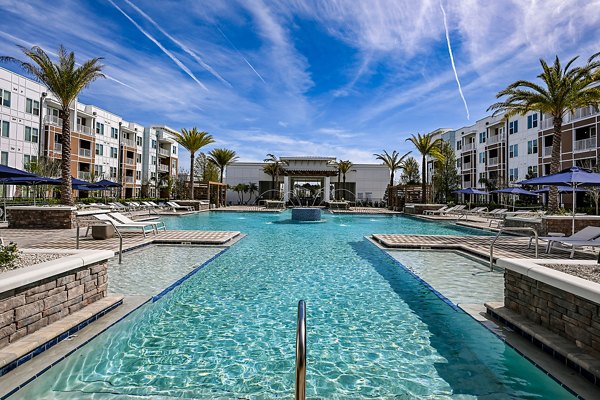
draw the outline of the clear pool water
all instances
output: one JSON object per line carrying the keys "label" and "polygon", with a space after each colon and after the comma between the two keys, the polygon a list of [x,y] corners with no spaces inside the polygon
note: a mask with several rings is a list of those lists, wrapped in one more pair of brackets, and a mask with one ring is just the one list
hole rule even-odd
{"label": "clear pool water", "polygon": [[137,249],[123,254],[122,264],[118,264],[118,257],[109,260],[108,279],[108,292],[126,295],[144,295],[151,296],[156,295],[187,274],[199,265],[204,263],[223,250],[223,248],[195,246],[190,247],[157,245]]}
{"label": "clear pool water", "polygon": [[345,216],[323,215],[325,222],[317,224],[295,224],[289,222],[289,214],[204,213],[165,220],[170,229],[214,229],[239,230],[249,235],[159,301],[140,310],[53,368],[14,397],[43,399],[184,398],[209,399],[293,399],[296,307],[299,299],[307,300],[308,352],[307,397],[323,399],[442,399],[446,398],[525,399],[570,399],[570,394],[467,315],[448,306],[363,236],[373,233],[474,234],[463,228],[400,217]]}
{"label": "clear pool water", "polygon": [[389,254],[455,304],[478,304],[482,305],[486,302],[504,301],[504,276],[503,271],[496,269],[490,271],[489,265],[483,262],[477,261],[458,252],[448,251],[436,251],[405,250],[401,251],[390,251]]}

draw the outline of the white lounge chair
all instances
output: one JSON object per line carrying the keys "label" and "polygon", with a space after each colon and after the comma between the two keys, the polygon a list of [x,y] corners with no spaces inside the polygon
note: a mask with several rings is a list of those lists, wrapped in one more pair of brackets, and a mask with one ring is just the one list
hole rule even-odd
{"label": "white lounge chair", "polygon": [[[542,237],[538,238],[539,240],[548,241],[546,249],[546,253],[550,253],[553,247],[557,242],[560,243],[573,246],[572,242],[575,243],[575,246],[581,246],[580,242],[588,242],[600,238],[600,227],[588,226],[573,234],[567,237],[554,236]],[[574,253],[574,248],[571,253],[571,259]]]}
{"label": "white lounge chair", "polygon": [[172,201],[168,201],[167,204],[168,205],[173,209],[173,211],[181,210],[192,211],[194,210],[194,207],[190,206],[182,206]]}
{"label": "white lounge chair", "polygon": [[153,224],[145,223],[125,224],[113,218],[106,214],[95,214],[94,217],[99,220],[102,221],[113,224],[118,230],[125,229],[136,230],[140,230],[143,234],[146,238],[147,230],[148,227],[152,233],[156,234]]}
{"label": "white lounge chair", "polygon": [[448,206],[444,206],[436,210],[424,210],[423,213],[425,215],[431,215],[440,214],[440,213],[448,210]]}
{"label": "white lounge chair", "polygon": [[441,213],[441,215],[445,215],[458,214],[462,213],[463,211],[466,207],[466,205],[458,205],[454,207]]}
{"label": "white lounge chair", "polygon": [[117,212],[114,212],[109,214],[110,217],[124,224],[131,225],[139,225],[139,226],[151,224],[155,232],[158,233],[159,230],[165,230],[166,232],[166,227],[163,221],[135,221]]}

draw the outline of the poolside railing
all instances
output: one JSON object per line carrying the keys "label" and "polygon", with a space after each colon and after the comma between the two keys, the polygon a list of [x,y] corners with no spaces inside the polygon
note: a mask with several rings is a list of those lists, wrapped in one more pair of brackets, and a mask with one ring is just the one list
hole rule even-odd
{"label": "poolside railing", "polygon": [[306,346],[306,305],[304,300],[300,300],[298,304],[297,330],[296,341],[296,362],[295,385],[295,400],[305,400],[306,372],[306,353],[307,355]]}
{"label": "poolside railing", "polygon": [[[497,234],[492,241],[490,247],[490,254],[489,259],[490,271],[493,271],[494,259],[493,255],[495,243],[502,233],[509,232],[526,232],[533,233],[533,238],[535,238],[535,258],[538,259],[538,233],[534,228],[530,227],[504,227],[499,230]],[[532,236],[530,235],[529,246],[531,248],[531,242]]]}

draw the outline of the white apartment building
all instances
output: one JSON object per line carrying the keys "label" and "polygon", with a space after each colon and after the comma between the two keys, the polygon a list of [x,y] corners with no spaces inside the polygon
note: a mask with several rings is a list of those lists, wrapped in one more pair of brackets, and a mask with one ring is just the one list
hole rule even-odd
{"label": "white apartment building", "polygon": [[144,166],[142,178],[145,184],[148,184],[149,189],[148,194],[151,197],[164,197],[166,182],[169,176],[173,177],[177,175],[178,167],[178,146],[174,138],[177,131],[164,125],[156,125],[145,128],[144,132],[143,155],[142,161]]}
{"label": "white apartment building", "polygon": [[[149,170],[152,165],[154,174],[158,171],[173,176],[177,174],[177,146],[169,135],[172,129],[158,126],[148,128],[148,139],[150,139],[150,132],[154,132],[154,142],[156,147],[152,147],[152,141],[146,142],[146,129],[143,125],[126,121],[121,116],[92,105],[83,104],[76,100],[72,105],[70,111],[71,129],[71,172],[73,177],[88,181],[106,179],[122,183],[120,196],[129,198],[141,196],[144,178],[152,176]],[[23,170],[28,163],[36,161],[38,157],[45,156],[52,159],[60,159],[62,154],[62,120],[60,116],[60,104],[50,95],[45,87],[19,74],[0,68],[0,163]],[[162,154],[161,148],[168,153],[167,168],[158,161],[158,155]],[[150,157],[145,157],[145,151],[151,151],[155,153],[156,160]],[[161,184],[157,181],[154,188],[159,188]]]}

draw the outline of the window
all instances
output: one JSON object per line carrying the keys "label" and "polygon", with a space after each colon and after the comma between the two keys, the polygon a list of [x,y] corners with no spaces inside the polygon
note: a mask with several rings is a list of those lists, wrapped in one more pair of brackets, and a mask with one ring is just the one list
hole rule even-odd
{"label": "window", "polygon": [[142,161],[142,156],[141,154],[137,154],[136,157],[136,161],[137,163],[141,163]]}
{"label": "window", "polygon": [[518,120],[514,120],[509,122],[509,134],[517,133],[518,131]]}
{"label": "window", "polygon": [[1,128],[1,136],[4,137],[9,137],[10,125],[11,124],[7,121],[2,121]]}
{"label": "window", "polygon": [[38,114],[39,116],[40,108],[40,102],[35,100],[28,98],[26,100],[26,113],[32,114],[37,116]]}
{"label": "window", "polygon": [[514,181],[518,180],[518,168],[512,168],[510,169],[509,170],[509,181],[513,182]]}
{"label": "window", "polygon": [[173,160],[172,163],[172,172],[174,172],[175,174],[176,170],[177,164],[176,160]]}
{"label": "window", "polygon": [[95,175],[98,177],[102,177],[103,175],[103,166],[101,165],[95,165],[94,167]]}
{"label": "window", "polygon": [[481,180],[486,179],[486,175],[485,172],[480,172],[479,175],[479,180]]}
{"label": "window", "polygon": [[486,132],[480,132],[479,135],[479,143],[485,143],[486,141]]}
{"label": "window", "polygon": [[0,90],[0,105],[2,105],[6,107],[10,107],[11,105],[11,92],[4,90]]}
{"label": "window", "polygon": [[111,137],[115,139],[118,139],[118,128],[112,127],[111,128]]}
{"label": "window", "polygon": [[138,146],[140,146],[141,147],[143,143],[143,138],[138,136],[136,139],[137,145]]}
{"label": "window", "polygon": [[514,144],[509,146],[509,158],[513,158],[518,157],[518,144]]}
{"label": "window", "polygon": [[24,160],[24,165],[26,168],[29,164],[33,163],[37,163],[37,156],[33,155],[34,156],[25,154],[24,157],[23,162]]}
{"label": "window", "polygon": [[101,144],[96,144],[95,149],[95,154],[98,155],[103,156],[103,145]]}
{"label": "window", "polygon": [[533,139],[535,140],[528,141],[528,154],[537,154],[538,152],[538,143],[537,139]]}
{"label": "window", "polygon": [[136,171],[136,179],[139,180],[141,179],[141,171]]}
{"label": "window", "polygon": [[111,178],[116,178],[117,174],[117,168],[115,167],[110,167],[110,174]]}
{"label": "window", "polygon": [[151,156],[151,165],[155,165],[156,163],[156,158],[155,156]]}
{"label": "window", "polygon": [[532,177],[531,178],[539,176],[538,175],[538,166],[536,165],[534,166],[528,166],[528,176]]}
{"label": "window", "polygon": [[457,150],[461,150],[462,148],[462,143],[461,141],[457,141],[456,144],[456,148]]}
{"label": "window", "polygon": [[96,125],[96,134],[100,135],[104,135],[104,124],[97,122]]}
{"label": "window", "polygon": [[157,147],[157,141],[155,140],[153,140],[151,141],[152,149],[156,149]]}
{"label": "window", "polygon": [[535,128],[538,126],[538,117],[537,113],[530,115],[527,117],[527,121],[528,129]]}
{"label": "window", "polygon": [[39,132],[37,128],[27,127],[25,127],[25,141],[33,142],[34,143],[38,143],[39,139]]}
{"label": "window", "polygon": [[8,158],[9,154],[10,153],[4,151],[0,152],[0,164],[6,166],[8,166]]}
{"label": "window", "polygon": [[459,169],[461,168],[461,163],[460,159],[457,159],[456,162],[456,168],[460,168]]}
{"label": "window", "polygon": [[479,155],[479,163],[481,164],[485,164],[485,152],[480,152]]}
{"label": "window", "polygon": [[110,157],[113,158],[118,158],[118,149],[114,147],[111,147],[110,150]]}
{"label": "window", "polygon": [[172,146],[172,154],[177,154],[177,146]]}

